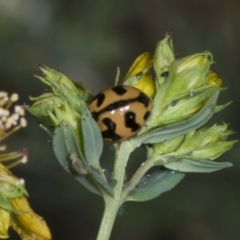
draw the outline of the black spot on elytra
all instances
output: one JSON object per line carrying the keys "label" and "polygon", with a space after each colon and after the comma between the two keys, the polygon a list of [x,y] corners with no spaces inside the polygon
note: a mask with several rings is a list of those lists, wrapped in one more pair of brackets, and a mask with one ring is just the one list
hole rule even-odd
{"label": "black spot on elytra", "polygon": [[122,86],[116,86],[111,89],[118,95],[123,95],[128,91]]}
{"label": "black spot on elytra", "polygon": [[146,122],[149,117],[151,113],[149,112],[151,111],[147,111],[144,115],[144,117],[143,117]]}
{"label": "black spot on elytra", "polygon": [[131,131],[134,132],[138,131],[139,130],[141,126],[137,123],[136,122],[136,114],[134,112],[130,111],[129,111],[125,113],[124,118],[125,122],[125,126],[128,128],[131,128]]}
{"label": "black spot on elytra", "polygon": [[97,123],[98,120],[98,113],[94,111],[92,112],[92,116]]}
{"label": "black spot on elytra", "polygon": [[123,107],[128,105],[131,101],[132,100],[119,100],[121,101],[112,102],[114,103],[110,104],[105,108],[104,107],[104,111],[109,111]]}
{"label": "black spot on elytra", "polygon": [[105,94],[101,93],[100,93],[93,99],[97,101],[96,105],[98,106],[96,107],[100,107],[104,101],[105,99]]}
{"label": "black spot on elytra", "polygon": [[145,107],[148,107],[150,100],[144,93],[140,93],[136,100],[137,100],[142,103],[143,103]]}
{"label": "black spot on elytra", "polygon": [[107,130],[103,131],[102,130],[102,134],[103,138],[110,139],[114,140],[112,141],[117,141],[121,140],[122,137],[115,132],[116,130],[116,123],[109,118],[104,118],[102,121],[107,128]]}

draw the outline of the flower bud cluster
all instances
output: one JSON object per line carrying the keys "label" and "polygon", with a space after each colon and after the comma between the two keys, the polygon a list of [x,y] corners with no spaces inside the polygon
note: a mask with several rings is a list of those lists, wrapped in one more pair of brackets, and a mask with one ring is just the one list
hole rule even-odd
{"label": "flower bud cluster", "polygon": [[227,124],[220,125],[216,125],[216,124],[211,127],[205,127],[198,130],[194,130],[189,132],[185,135],[181,136],[162,142],[154,144],[149,149],[149,155],[154,156],[164,155],[168,155],[177,156],[182,158],[184,157],[200,159],[204,159],[213,160],[217,158],[225,152],[229,150],[237,141],[235,140],[230,141],[226,141],[229,135],[233,134],[233,132],[227,129]]}
{"label": "flower bud cluster", "polygon": [[43,77],[35,76],[50,87],[50,91],[45,93],[38,97],[33,97],[30,99],[35,101],[31,107],[27,107],[28,111],[33,115],[37,117],[44,125],[49,126],[58,126],[60,122],[64,120],[76,129],[80,120],[79,108],[81,104],[87,105],[85,104],[92,96],[91,92],[85,88],[83,84],[79,83],[74,83],[63,74],[59,72],[45,66],[40,68],[43,74]]}

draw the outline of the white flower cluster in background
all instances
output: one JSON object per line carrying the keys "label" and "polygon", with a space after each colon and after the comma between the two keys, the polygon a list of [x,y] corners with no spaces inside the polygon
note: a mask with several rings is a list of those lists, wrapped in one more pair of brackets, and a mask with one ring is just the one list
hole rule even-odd
{"label": "white flower cluster in background", "polygon": [[[0,91],[0,142],[11,135],[15,132],[22,128],[27,126],[27,122],[25,118],[24,119],[25,111],[24,106],[14,105],[16,101],[18,101],[19,97],[17,93],[14,93],[10,95],[6,92],[2,91]],[[20,150],[9,153],[4,153],[0,154],[0,162],[4,162],[6,161],[13,160],[14,162],[6,167],[10,168],[19,164],[20,163],[26,163],[27,161],[27,149],[22,149]],[[6,149],[6,145],[0,145],[0,151],[5,151]]]}
{"label": "white flower cluster in background", "polygon": [[19,98],[17,93],[14,93],[10,95],[6,92],[1,91],[0,94],[0,129],[1,133],[0,138],[1,139],[6,131],[10,130],[10,128],[15,127],[19,128],[22,127],[26,127],[27,123],[26,119],[23,117],[25,114],[25,109],[21,106],[15,105],[13,111],[10,110],[10,108]]}

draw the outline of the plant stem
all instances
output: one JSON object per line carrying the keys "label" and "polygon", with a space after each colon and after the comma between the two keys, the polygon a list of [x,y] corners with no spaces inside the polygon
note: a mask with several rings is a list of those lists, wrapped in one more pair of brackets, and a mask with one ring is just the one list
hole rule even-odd
{"label": "plant stem", "polygon": [[110,196],[111,195],[105,194],[103,195],[105,203],[105,207],[104,212],[99,230],[98,237],[97,235],[97,240],[108,240],[112,231],[113,225],[117,214],[120,207],[124,201],[124,199],[120,197],[122,192],[124,181],[125,173],[125,169],[131,153],[135,148],[129,141],[124,141],[119,144],[115,144],[115,159],[113,173],[113,180],[115,183],[114,188],[113,186],[114,192],[114,197]]}
{"label": "plant stem", "polygon": [[123,190],[122,193],[122,198],[125,199],[129,192],[133,190],[140,181],[141,179],[146,173],[154,164],[154,163],[153,159],[149,158],[145,162],[144,161],[133,176],[130,180],[128,184]]}
{"label": "plant stem", "polygon": [[115,159],[113,173],[113,179],[116,183],[114,187],[114,194],[115,194],[114,198],[117,199],[121,199],[121,195],[124,182],[126,166],[129,159],[129,156],[131,153],[135,148],[129,141],[124,141],[118,145],[115,150],[116,151],[115,155]]}
{"label": "plant stem", "polygon": [[118,200],[110,198],[108,199],[105,198],[105,206],[104,213],[102,218],[101,223],[99,230],[98,235],[96,240],[109,240],[111,234],[115,219],[119,209],[123,202],[122,200]]}

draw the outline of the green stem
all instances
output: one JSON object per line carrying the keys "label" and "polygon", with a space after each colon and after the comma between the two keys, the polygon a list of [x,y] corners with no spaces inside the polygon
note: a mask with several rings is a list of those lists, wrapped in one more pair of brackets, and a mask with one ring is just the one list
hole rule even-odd
{"label": "green stem", "polygon": [[114,165],[113,174],[113,179],[116,183],[114,187],[115,199],[121,199],[121,195],[124,182],[125,175],[125,171],[127,163],[129,159],[129,156],[131,153],[135,148],[129,141],[125,141],[123,142],[122,142],[118,145],[115,146],[115,150],[116,152]]}
{"label": "green stem", "polygon": [[136,172],[130,180],[129,182],[123,190],[122,193],[122,198],[125,199],[130,191],[132,191],[137,185],[140,181],[141,179],[146,173],[154,164],[154,160],[151,158],[150,158],[146,160],[146,161],[142,163]]}
{"label": "green stem", "polygon": [[121,196],[122,191],[124,182],[125,174],[125,169],[131,153],[135,148],[129,141],[125,141],[114,145],[115,149],[115,159],[113,173],[113,180],[115,183],[114,188],[113,186],[114,192],[114,197],[112,197],[107,194],[103,194],[105,203],[105,207],[104,212],[99,230],[98,237],[97,235],[97,240],[107,240],[111,237],[110,236],[116,216],[120,207],[124,201],[124,200]]}
{"label": "green stem", "polygon": [[98,235],[96,240],[108,240],[110,237],[114,223],[116,217],[119,209],[123,202],[122,200],[117,200],[110,198],[109,199],[105,200],[105,206],[104,213],[102,218],[101,223],[99,230]]}

